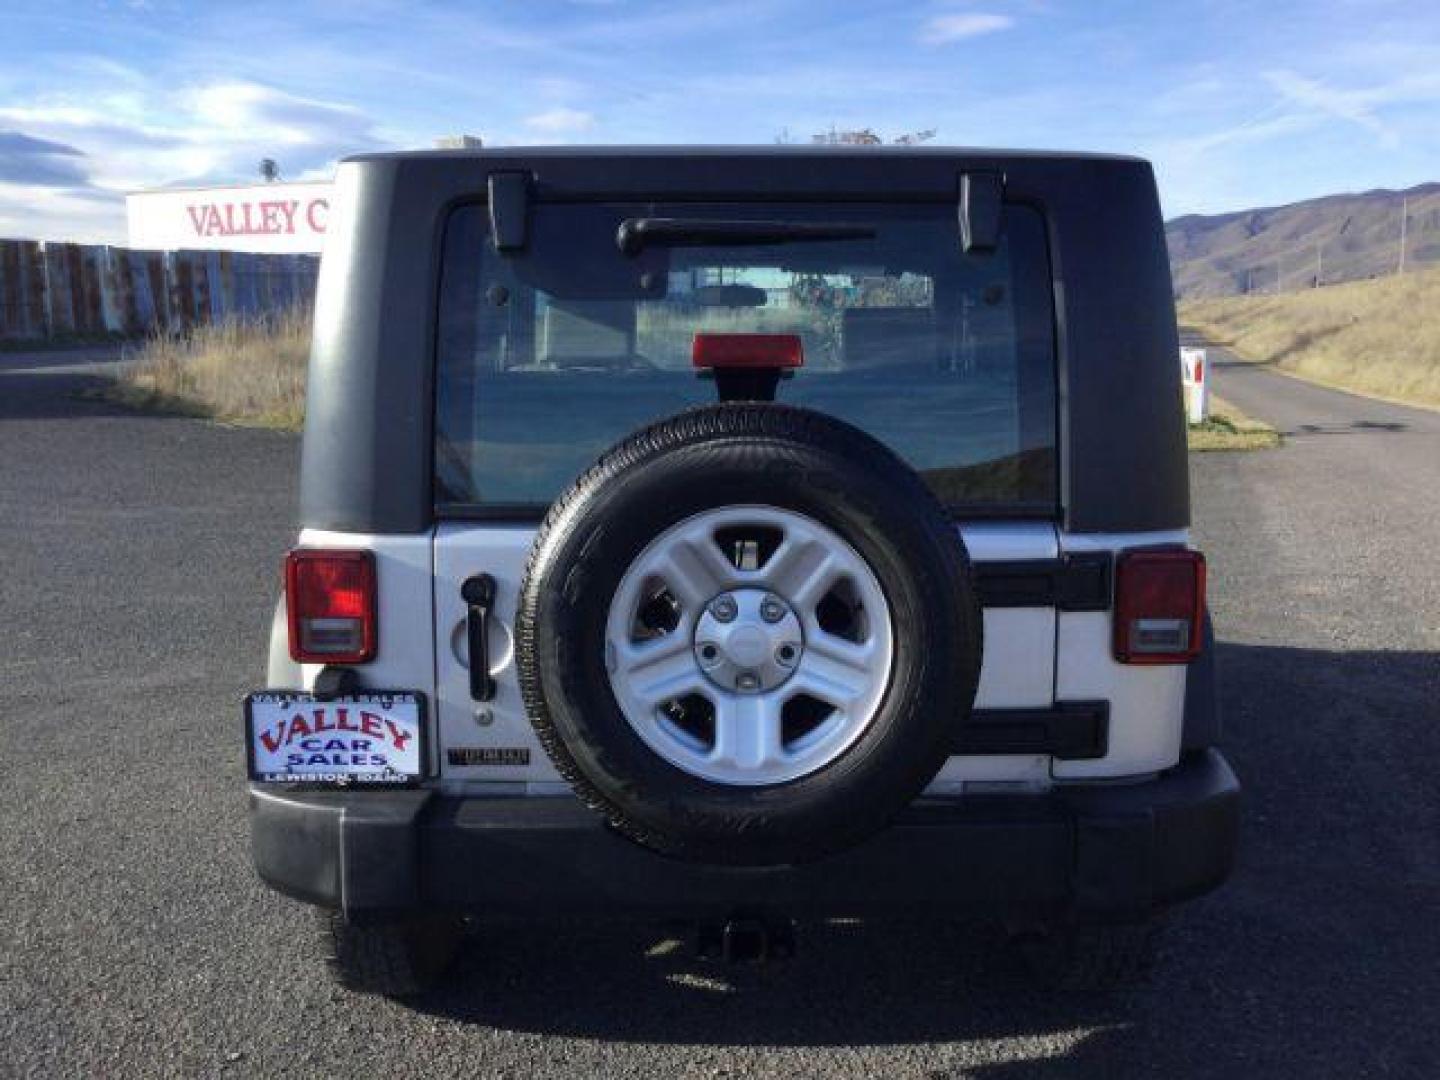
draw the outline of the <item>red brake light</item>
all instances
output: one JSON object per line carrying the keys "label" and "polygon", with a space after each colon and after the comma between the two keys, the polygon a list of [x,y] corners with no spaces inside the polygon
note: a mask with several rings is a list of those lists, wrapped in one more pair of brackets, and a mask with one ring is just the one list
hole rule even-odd
{"label": "red brake light", "polygon": [[1119,662],[1133,664],[1165,664],[1188,663],[1200,655],[1203,644],[1206,568],[1202,553],[1180,549],[1134,550],[1122,553],[1116,563],[1113,654]]}
{"label": "red brake light", "polygon": [[363,663],[373,659],[376,651],[376,578],[373,556],[369,551],[293,550],[286,557],[285,574],[290,653],[295,661],[307,663]]}
{"label": "red brake light", "polygon": [[701,333],[694,334],[692,349],[692,363],[695,368],[724,369],[792,369],[803,366],[803,344],[800,336],[793,334],[725,333]]}

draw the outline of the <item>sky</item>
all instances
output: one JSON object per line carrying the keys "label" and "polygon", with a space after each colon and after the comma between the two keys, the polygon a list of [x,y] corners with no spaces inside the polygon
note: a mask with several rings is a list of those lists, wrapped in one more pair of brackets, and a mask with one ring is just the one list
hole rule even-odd
{"label": "sky", "polygon": [[474,0],[468,3],[367,0],[187,2],[167,0],[6,0],[0,27],[0,237],[124,243],[123,192],[143,188],[252,181],[261,158],[275,158],[285,179],[324,179],[348,152],[430,146],[441,136],[469,133],[492,145],[575,143],[772,143],[780,136],[803,142],[820,131],[868,128],[888,137],[933,128],[936,144],[1124,152],[1154,161],[1167,216],[1272,205],[1325,194],[1440,180],[1440,4],[1430,0],[1155,0],[1151,3],[1108,0]]}

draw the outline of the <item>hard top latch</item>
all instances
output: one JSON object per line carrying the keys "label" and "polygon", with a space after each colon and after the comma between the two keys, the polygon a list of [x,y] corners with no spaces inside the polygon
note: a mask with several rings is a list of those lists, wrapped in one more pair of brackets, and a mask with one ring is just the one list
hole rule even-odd
{"label": "hard top latch", "polygon": [[967,254],[986,254],[995,251],[998,246],[1002,220],[1003,194],[1004,183],[1002,174],[995,172],[966,172],[960,176],[959,219],[963,252]]}
{"label": "hard top latch", "polygon": [[520,172],[491,173],[488,178],[488,199],[492,242],[497,252],[504,253],[522,251],[526,245],[530,197],[530,176]]}

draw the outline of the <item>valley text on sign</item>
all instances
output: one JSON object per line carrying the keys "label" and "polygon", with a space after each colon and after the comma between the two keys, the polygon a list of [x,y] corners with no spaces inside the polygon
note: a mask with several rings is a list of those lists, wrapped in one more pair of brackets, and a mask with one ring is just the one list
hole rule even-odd
{"label": "valley text on sign", "polygon": [[273,253],[321,253],[333,190],[330,183],[274,183],[242,186],[160,190],[132,193],[126,196],[129,231],[128,247],[150,250],[222,250]]}

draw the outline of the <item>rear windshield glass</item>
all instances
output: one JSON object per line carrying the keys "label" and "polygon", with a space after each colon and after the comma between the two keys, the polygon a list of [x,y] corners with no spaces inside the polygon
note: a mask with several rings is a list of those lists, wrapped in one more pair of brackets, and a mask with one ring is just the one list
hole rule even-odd
{"label": "rear windshield glass", "polygon": [[1056,381],[1044,222],[1034,209],[1007,205],[998,251],[962,254],[955,204],[589,204],[532,206],[525,250],[498,254],[490,240],[487,207],[469,204],[453,211],[446,228],[438,329],[435,492],[440,510],[533,510],[547,506],[605,449],[646,423],[717,399],[716,385],[691,367],[696,332],[799,335],[804,366],[778,386],[777,400],[829,413],[875,435],[914,467],[942,500],[957,511],[1003,508],[1052,511],[1056,503]]}

